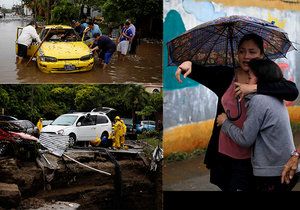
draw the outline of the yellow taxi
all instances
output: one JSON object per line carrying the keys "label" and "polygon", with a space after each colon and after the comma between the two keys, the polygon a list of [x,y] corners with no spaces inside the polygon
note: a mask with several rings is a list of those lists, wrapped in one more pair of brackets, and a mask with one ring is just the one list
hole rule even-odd
{"label": "yellow taxi", "polygon": [[[47,73],[71,73],[78,72],[89,71],[93,68],[94,62],[94,58],[89,48],[80,38],[72,27],[63,25],[46,25],[41,31],[39,35],[42,42],[41,46],[33,41],[32,45],[28,49],[27,55],[30,57],[36,52],[35,56],[37,64],[40,70]],[[17,39],[21,32],[22,28],[20,26],[17,31]]]}

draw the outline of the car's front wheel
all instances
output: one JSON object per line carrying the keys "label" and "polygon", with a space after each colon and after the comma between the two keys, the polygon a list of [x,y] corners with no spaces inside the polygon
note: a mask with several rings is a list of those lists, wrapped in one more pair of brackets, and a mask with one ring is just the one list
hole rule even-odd
{"label": "car's front wheel", "polygon": [[70,133],[72,134],[69,134],[69,146],[72,147],[75,145],[76,141],[76,135],[74,133]]}

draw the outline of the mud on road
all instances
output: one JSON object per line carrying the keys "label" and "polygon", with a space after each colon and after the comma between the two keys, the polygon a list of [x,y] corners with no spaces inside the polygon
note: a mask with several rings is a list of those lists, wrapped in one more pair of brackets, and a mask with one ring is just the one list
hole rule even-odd
{"label": "mud on road", "polygon": [[[149,167],[144,163],[142,159],[131,156],[114,156],[120,166],[116,165],[105,156],[92,153],[80,153],[72,152],[70,155],[78,161],[94,168],[108,172],[112,174],[111,176],[105,175],[80,166],[66,158],[50,157],[48,154],[47,158],[53,162],[53,159],[57,158],[58,169],[54,171],[45,168],[44,172],[48,175],[45,177],[41,168],[37,166],[36,162],[26,162],[18,160],[14,158],[0,158],[0,208],[35,209],[37,208],[44,209],[54,208],[59,206],[65,209],[75,209],[77,204],[81,205],[77,209],[129,209],[158,210],[162,208],[161,192],[161,168],[154,173],[149,171]],[[43,207],[46,203],[49,208]],[[1,186],[5,186],[4,190]]]}

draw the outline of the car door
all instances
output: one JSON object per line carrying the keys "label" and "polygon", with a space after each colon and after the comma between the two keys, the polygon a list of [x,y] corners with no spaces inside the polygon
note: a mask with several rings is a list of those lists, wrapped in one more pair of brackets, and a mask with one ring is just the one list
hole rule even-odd
{"label": "car door", "polygon": [[[95,121],[91,116],[89,117],[82,117],[78,120],[76,124],[77,134],[77,141],[89,141],[94,140],[96,135],[95,136],[96,130]],[[78,122],[80,122],[80,125],[78,125]]]}
{"label": "car door", "polygon": [[109,121],[108,117],[102,115],[98,115],[97,118],[97,126],[96,131],[98,136],[99,135],[100,138],[101,136],[104,131],[111,132],[111,123]]}

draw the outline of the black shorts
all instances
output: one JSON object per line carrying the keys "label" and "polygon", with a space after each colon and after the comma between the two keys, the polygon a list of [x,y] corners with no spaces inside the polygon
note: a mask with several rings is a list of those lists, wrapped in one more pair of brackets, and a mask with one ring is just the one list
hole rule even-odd
{"label": "black shorts", "polygon": [[23,57],[23,58],[27,56],[27,46],[22,44],[18,44],[18,50],[17,54],[19,57]]}

